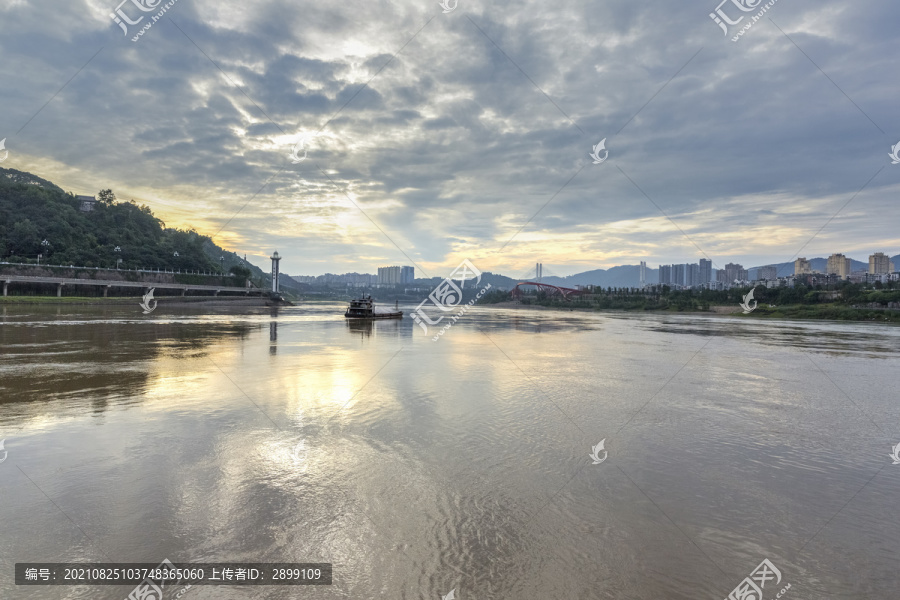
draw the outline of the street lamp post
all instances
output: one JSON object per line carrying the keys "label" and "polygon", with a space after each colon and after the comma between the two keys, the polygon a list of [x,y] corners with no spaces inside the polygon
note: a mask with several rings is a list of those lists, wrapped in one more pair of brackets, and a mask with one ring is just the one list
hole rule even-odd
{"label": "street lamp post", "polygon": [[40,265],[40,261],[43,256],[43,253],[48,251],[48,248],[50,244],[48,240],[44,239],[41,243],[42,248],[42,252],[38,254],[38,265]]}

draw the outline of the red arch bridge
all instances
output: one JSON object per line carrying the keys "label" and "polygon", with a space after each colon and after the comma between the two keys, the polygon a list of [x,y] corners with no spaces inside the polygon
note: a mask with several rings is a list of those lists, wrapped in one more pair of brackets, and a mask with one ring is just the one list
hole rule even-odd
{"label": "red arch bridge", "polygon": [[551,296],[560,295],[564,300],[568,300],[570,296],[579,295],[584,294],[583,290],[562,287],[539,282],[526,281],[517,283],[511,292],[511,296],[517,299],[520,298],[522,293],[520,289],[521,286],[535,286],[541,291],[545,291]]}

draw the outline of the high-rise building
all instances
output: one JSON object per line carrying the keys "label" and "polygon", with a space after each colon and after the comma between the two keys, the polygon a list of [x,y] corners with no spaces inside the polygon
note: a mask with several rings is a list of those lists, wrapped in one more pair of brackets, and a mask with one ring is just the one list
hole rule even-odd
{"label": "high-rise building", "polygon": [[699,265],[700,277],[699,284],[706,284],[712,281],[712,261],[708,259],[701,258],[699,261]]}
{"label": "high-rise building", "polygon": [[413,283],[415,278],[414,273],[414,267],[410,266],[402,266],[400,273],[400,283],[403,284]]}
{"label": "high-rise building", "polygon": [[676,285],[681,286],[685,285],[685,264],[673,264],[672,267],[672,283]]}
{"label": "high-rise building", "polygon": [[697,287],[700,283],[700,266],[697,264],[685,264],[685,285],[689,287]]}
{"label": "high-rise building", "polygon": [[847,279],[849,277],[851,268],[851,263],[850,259],[839,253],[837,253],[830,256],[827,261],[827,265],[826,274],[830,275],[834,274],[839,276],[843,279]]}
{"label": "high-rise building", "polygon": [[797,258],[794,263],[794,274],[796,275],[811,274],[812,272],[810,261],[809,261],[805,257],[801,258]]}
{"label": "high-rise building", "polygon": [[868,274],[882,274],[893,273],[895,269],[894,264],[890,261],[890,257],[881,252],[877,252],[869,257],[869,263]]}
{"label": "high-rise building", "polygon": [[660,265],[658,274],[659,284],[661,285],[668,284],[672,284],[672,265]]}
{"label": "high-rise building", "polygon": [[725,265],[725,270],[724,283],[730,284],[736,281],[745,281],[749,279],[748,271],[743,268],[740,264],[729,263]]}
{"label": "high-rise building", "polygon": [[767,265],[759,268],[757,274],[757,280],[763,280],[772,281],[778,279],[777,272],[777,266],[773,265]]}
{"label": "high-rise building", "polygon": [[399,285],[413,283],[414,279],[414,267],[408,266],[390,266],[388,267],[379,267],[378,272],[377,283],[382,286],[389,285]]}
{"label": "high-rise building", "polygon": [[386,286],[387,285],[399,285],[401,282],[401,267],[397,266],[392,266],[388,267],[378,267],[378,285]]}
{"label": "high-rise building", "polygon": [[640,261],[640,284],[642,288],[646,283],[646,261]]}

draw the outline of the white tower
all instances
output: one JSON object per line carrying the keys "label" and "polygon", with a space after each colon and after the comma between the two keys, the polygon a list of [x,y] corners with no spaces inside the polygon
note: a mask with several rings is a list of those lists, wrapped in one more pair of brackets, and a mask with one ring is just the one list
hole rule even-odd
{"label": "white tower", "polygon": [[280,267],[279,265],[281,258],[276,250],[273,255],[270,257],[272,261],[272,293],[279,293],[279,277]]}
{"label": "white tower", "polygon": [[646,261],[640,261],[640,283],[641,287],[644,287],[646,283]]}

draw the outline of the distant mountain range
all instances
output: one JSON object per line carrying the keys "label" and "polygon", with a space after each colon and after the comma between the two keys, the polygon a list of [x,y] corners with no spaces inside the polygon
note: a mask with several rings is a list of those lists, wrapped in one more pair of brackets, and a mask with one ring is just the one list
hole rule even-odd
{"label": "distant mountain range", "polygon": [[[569,287],[593,285],[605,288],[610,287],[617,288],[640,287],[640,265],[622,265],[606,269],[596,269],[563,277],[555,276],[543,276],[540,282],[563,287]],[[500,274],[484,271],[478,286],[490,284],[492,288],[510,290],[518,283],[524,281],[535,281],[533,276],[520,279],[515,279]],[[430,288],[440,283],[443,278],[435,277],[430,279],[418,278],[410,286]],[[775,263],[780,277],[793,274],[794,266],[793,262]],[[827,258],[811,258],[810,263],[813,271],[824,272],[827,266]],[[648,268],[646,270],[646,284],[658,284],[658,269]],[[852,271],[868,270],[868,263],[851,259]],[[755,279],[758,269],[762,266],[771,266],[771,264],[748,268],[750,280]],[[890,259],[900,267],[900,254]],[[289,286],[298,286],[297,281],[290,278]]]}
{"label": "distant mountain range", "polygon": [[[592,285],[604,287],[638,287],[640,283],[640,265],[623,265],[612,267],[608,269],[598,269],[584,272],[564,277],[546,276],[542,277],[541,282],[564,287],[574,287],[578,285]],[[658,283],[658,269],[652,269],[648,267],[646,271],[646,283]]]}

